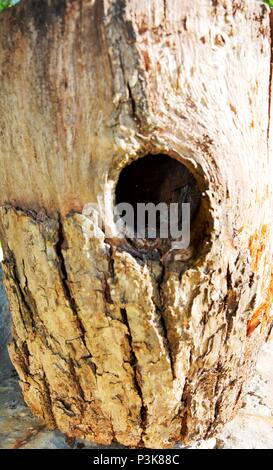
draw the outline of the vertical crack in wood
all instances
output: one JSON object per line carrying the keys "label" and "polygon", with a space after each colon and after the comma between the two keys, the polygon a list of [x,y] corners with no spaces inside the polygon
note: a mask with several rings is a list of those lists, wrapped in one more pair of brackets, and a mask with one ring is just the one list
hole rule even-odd
{"label": "vertical crack in wood", "polygon": [[142,434],[138,446],[141,447],[143,446],[143,438],[145,434],[146,429],[147,413],[147,407],[145,404],[142,391],[141,384],[141,373],[135,352],[134,351],[133,340],[130,327],[126,309],[122,308],[120,309],[123,321],[126,326],[128,331],[127,335],[131,353],[131,358],[130,362],[134,375],[134,382],[135,388],[141,400],[141,409],[140,413],[141,423]]}
{"label": "vertical crack in wood", "polygon": [[[136,392],[140,400],[141,404],[139,416],[140,420],[140,424],[141,434],[138,444],[139,448],[144,446],[144,437],[146,429],[147,415],[147,407],[145,403],[142,391],[142,386],[141,369],[138,362],[134,349],[133,339],[126,309],[125,307],[119,309],[121,317],[122,324],[125,325],[127,331],[126,334],[127,339],[130,353],[130,358],[129,363],[131,367],[133,378],[133,385]],[[111,315],[107,310],[107,304],[114,305],[114,302],[111,295],[111,289],[106,274],[104,274],[103,283],[103,294],[105,298],[106,304],[106,316],[110,315],[110,318],[114,319]],[[109,273],[111,281],[114,282],[116,277],[113,250],[110,240],[108,240],[109,245],[108,261]]]}
{"label": "vertical crack in wood", "polygon": [[167,0],[163,0],[163,14],[164,22],[166,22],[167,18]]}
{"label": "vertical crack in wood", "polygon": [[94,374],[96,371],[96,364],[92,360],[92,355],[88,348],[86,340],[86,330],[82,321],[78,313],[78,309],[75,300],[73,296],[69,285],[67,272],[64,258],[62,250],[62,247],[65,242],[65,237],[64,235],[62,222],[59,217],[59,224],[58,241],[55,246],[56,254],[57,258],[59,262],[60,278],[62,284],[65,297],[69,303],[69,305],[77,321],[78,326],[81,333],[81,337],[85,347],[90,355],[90,361]]}
{"label": "vertical crack in wood", "polygon": [[134,118],[136,122],[140,123],[140,121],[138,117],[137,112],[136,102],[133,95],[132,89],[129,83],[128,81],[126,85],[127,86],[129,98],[131,103],[132,113],[133,120]]}
{"label": "vertical crack in wood", "polygon": [[176,378],[172,348],[168,335],[168,329],[166,324],[166,320],[164,316],[165,303],[164,300],[164,292],[162,287],[164,283],[165,279],[165,267],[163,263],[160,263],[161,269],[161,275],[158,281],[157,285],[160,302],[161,305],[157,306],[154,300],[156,311],[158,315],[160,323],[163,339],[163,343],[166,349],[167,355],[169,359],[173,380],[177,379]]}
{"label": "vertical crack in wood", "polygon": [[126,10],[127,4],[124,0],[121,2],[109,2],[111,5],[106,15],[111,18],[111,22],[104,22],[104,31],[105,37],[108,47],[107,53],[114,80],[114,95],[119,98],[117,114],[115,118],[117,130],[119,134],[123,124],[128,125],[128,119],[123,122],[124,116],[132,118],[132,128],[140,128],[145,126],[147,132],[150,117],[148,107],[146,83],[146,78],[141,65],[141,56],[137,46],[137,32],[135,23]]}
{"label": "vertical crack in wood", "polygon": [[47,404],[47,411],[50,416],[54,427],[55,427],[56,429],[57,425],[53,409],[53,404],[51,396],[50,386],[47,379],[45,371],[43,371],[43,374],[42,379],[44,387],[45,395],[44,399],[46,404]]}
{"label": "vertical crack in wood", "polygon": [[4,272],[6,272],[6,277],[11,276],[13,279],[14,284],[13,293],[16,295],[18,303],[18,312],[20,313],[20,317],[25,330],[27,331],[27,328],[25,320],[25,316],[20,305],[23,304],[26,310],[30,315],[31,320],[32,328],[34,328],[34,324],[30,309],[26,302],[24,294],[20,284],[18,276],[16,272],[16,266],[13,261],[12,262],[10,258],[9,261],[5,261],[5,265],[9,265],[8,269]]}
{"label": "vertical crack in wood", "polygon": [[55,246],[56,255],[59,263],[59,268],[60,278],[62,281],[63,288],[65,296],[69,303],[71,309],[74,313],[77,318],[82,334],[84,340],[85,330],[77,314],[77,308],[69,286],[67,273],[64,259],[62,251],[62,247],[65,241],[62,224],[61,220],[59,218],[59,223],[58,240]]}

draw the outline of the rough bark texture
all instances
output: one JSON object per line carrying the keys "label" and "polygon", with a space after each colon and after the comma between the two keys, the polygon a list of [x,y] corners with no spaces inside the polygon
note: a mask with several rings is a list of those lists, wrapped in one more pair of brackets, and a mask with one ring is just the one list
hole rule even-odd
{"label": "rough bark texture", "polygon": [[[1,80],[0,97],[1,162],[0,222],[5,254],[5,282],[13,318],[13,338],[9,353],[19,374],[25,399],[33,411],[50,427],[57,427],[70,436],[81,437],[106,445],[115,440],[127,446],[168,447],[180,439],[186,443],[212,435],[236,412],[259,345],[269,330],[273,287],[272,266],[272,135],[270,98],[271,62],[269,8],[255,1],[121,0],[41,1],[25,0],[21,5],[2,14],[0,20],[0,45]],[[186,269],[183,262],[163,263],[148,257],[140,260],[124,247],[112,243],[116,234],[112,210],[118,178],[122,167],[148,153],[164,153],[181,161],[193,173],[204,196],[200,211],[202,239]],[[82,213],[83,206],[106,199],[108,209],[104,222],[114,237],[105,239],[105,231],[98,229],[96,220]],[[97,238],[89,236],[94,227],[97,231]]]}

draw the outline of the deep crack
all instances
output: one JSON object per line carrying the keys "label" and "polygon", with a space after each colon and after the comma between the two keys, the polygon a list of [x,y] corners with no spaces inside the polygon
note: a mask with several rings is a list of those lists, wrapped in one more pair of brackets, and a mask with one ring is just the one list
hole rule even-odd
{"label": "deep crack", "polygon": [[141,400],[142,405],[140,413],[141,421],[141,425],[142,431],[141,438],[139,443],[139,447],[144,446],[143,439],[146,430],[147,420],[147,407],[145,404],[142,391],[140,381],[141,374],[139,369],[138,364],[137,358],[133,348],[133,340],[129,323],[126,309],[122,308],[120,311],[124,323],[127,327],[128,331],[128,340],[130,348],[131,355],[130,364],[132,368],[134,375],[134,382],[135,388]]}

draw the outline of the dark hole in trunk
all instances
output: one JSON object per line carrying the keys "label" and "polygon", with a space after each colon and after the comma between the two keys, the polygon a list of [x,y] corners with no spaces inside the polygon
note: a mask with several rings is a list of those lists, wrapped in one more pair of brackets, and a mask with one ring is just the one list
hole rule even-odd
{"label": "dark hole in trunk", "polygon": [[[122,230],[119,240],[115,242],[119,247],[131,253],[134,257],[142,259],[159,259],[166,264],[175,263],[179,272],[183,272],[191,266],[196,258],[208,251],[209,246],[208,238],[211,227],[209,208],[206,199],[202,195],[195,178],[188,168],[176,159],[164,154],[148,154],[127,166],[121,171],[116,188],[116,204],[130,204],[134,214],[130,218],[130,225],[129,230]],[[190,222],[188,232],[189,243],[186,247],[182,247],[180,242],[184,236],[175,236],[170,228],[170,222],[173,226],[173,220],[171,216],[171,207],[176,204],[177,210],[176,226],[179,234],[183,223],[186,227],[184,215],[182,220],[182,203],[189,203],[190,211],[187,218]],[[161,210],[155,210],[152,219],[153,225],[151,226],[150,212],[145,210],[144,218],[142,217],[142,226],[139,222],[139,203],[145,204],[154,203],[154,208],[163,203],[168,213],[167,218]],[[127,229],[129,224],[126,216],[127,208],[114,217],[117,224],[125,222]],[[167,236],[162,236],[162,217],[167,219]],[[141,227],[141,236],[139,236],[139,227]],[[205,184],[201,180],[202,187]]]}
{"label": "dark hole in trunk", "polygon": [[[149,154],[124,168],[121,172],[116,189],[116,204],[124,203],[128,203],[134,208],[134,217],[131,229],[135,236],[137,232],[137,204],[142,203],[147,204],[152,203],[156,205],[164,202],[170,210],[170,203],[177,203],[178,216],[177,225],[178,229],[182,229],[182,203],[190,203],[191,223],[194,219],[199,210],[201,199],[201,195],[195,178],[185,165],[174,159],[164,154]],[[150,227],[155,235],[154,238],[160,237],[161,212],[157,210],[154,227]],[[149,218],[146,212],[145,223],[146,229],[148,229]],[[149,239],[149,231],[145,230],[145,238]],[[170,235],[166,238],[170,239]]]}

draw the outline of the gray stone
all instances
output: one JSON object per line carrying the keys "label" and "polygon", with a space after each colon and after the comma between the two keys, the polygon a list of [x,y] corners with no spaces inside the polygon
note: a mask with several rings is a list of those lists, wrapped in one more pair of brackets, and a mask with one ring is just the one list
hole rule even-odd
{"label": "gray stone", "polygon": [[2,280],[3,274],[2,269],[0,263],[0,352],[6,344],[10,337],[11,322],[11,318],[9,310],[8,303],[5,291],[3,285]]}

